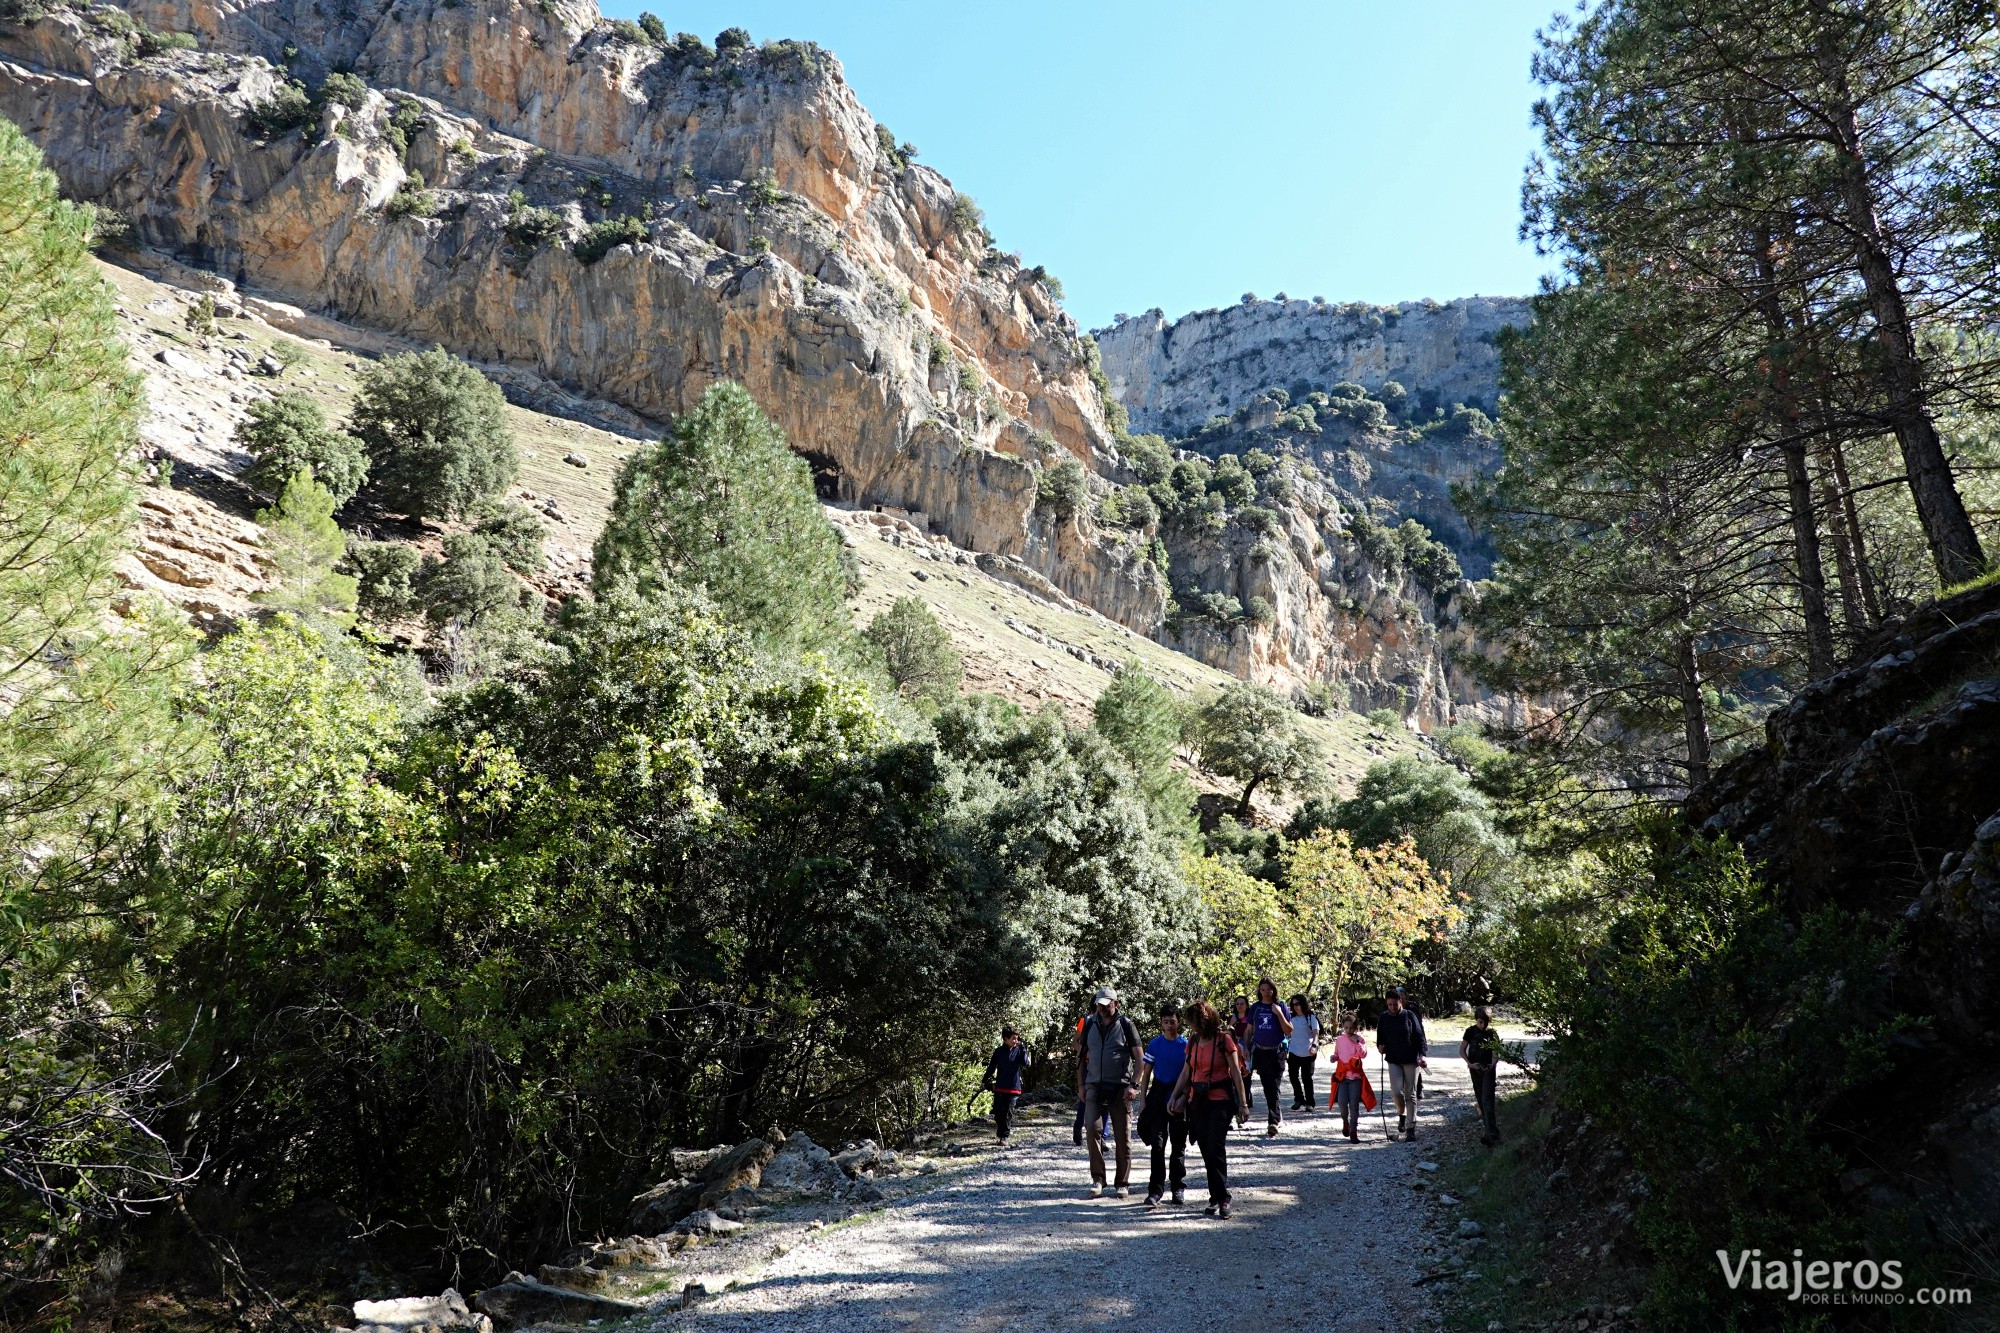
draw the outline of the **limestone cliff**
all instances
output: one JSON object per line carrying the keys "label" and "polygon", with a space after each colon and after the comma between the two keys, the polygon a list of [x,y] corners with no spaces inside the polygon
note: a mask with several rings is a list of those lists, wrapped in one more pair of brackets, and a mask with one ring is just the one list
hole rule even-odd
{"label": "limestone cliff", "polygon": [[[71,193],[121,210],[137,239],[270,295],[535,372],[658,420],[683,410],[716,378],[740,379],[815,463],[829,496],[923,512],[960,545],[1021,561],[1072,596],[1137,627],[1157,626],[1165,597],[1150,569],[1082,526],[1058,524],[1035,507],[1041,457],[1064,449],[1101,471],[1114,449],[1075,325],[1017,259],[996,252],[943,177],[896,152],[855,99],[831,55],[791,44],[694,56],[622,38],[587,5],[412,3],[341,8],[336,19],[305,3],[175,7],[148,0],[133,11],[149,27],[194,30],[209,50],[140,58],[91,14],[60,10],[29,24],[0,24],[0,110],[36,139]],[[353,64],[373,85],[360,107],[325,104],[307,126],[278,130],[252,116],[281,93],[285,48],[300,71]],[[592,222],[633,217],[637,231],[600,257],[570,247]]]}
{"label": "limestone cliff", "polygon": [[1424,412],[1462,402],[1492,411],[1498,395],[1498,355],[1492,338],[1500,329],[1528,321],[1527,301],[1517,298],[1471,297],[1441,303],[1426,301],[1387,306],[1300,300],[1246,300],[1230,307],[1192,312],[1170,323],[1158,308],[1095,333],[1114,392],[1130,415],[1133,429],[1173,436],[1193,435],[1211,415],[1231,413],[1266,387],[1327,386],[1346,379],[1375,391],[1391,380],[1408,390]]}
{"label": "limestone cliff", "polygon": [[[1129,628],[1305,699],[1319,683],[1345,685],[1356,706],[1396,705],[1424,727],[1448,723],[1478,694],[1448,664],[1458,591],[1433,581],[1427,589],[1357,533],[1354,504],[1302,474],[1295,492],[1184,524],[1103,522],[1104,497],[1136,475],[1108,415],[1095,352],[1034,270],[994,247],[969,201],[868,117],[830,54],[800,43],[656,41],[576,0],[361,0],[335,8],[296,0],[134,0],[128,12],[100,5],[0,23],[0,109],[42,146],[69,192],[122,213],[135,243],[226,279],[250,299],[282,303],[455,350],[508,383],[556,386],[628,409],[655,428],[721,377],[742,381],[812,463],[825,500],[905,513],[1024,587],[1049,587]],[[1048,470],[1068,456],[1086,469],[1082,504],[1046,504]],[[200,48],[140,56],[131,18],[151,30],[193,33]],[[1206,614],[1209,592],[1268,615]],[[1271,515],[1254,533],[1249,508]]]}

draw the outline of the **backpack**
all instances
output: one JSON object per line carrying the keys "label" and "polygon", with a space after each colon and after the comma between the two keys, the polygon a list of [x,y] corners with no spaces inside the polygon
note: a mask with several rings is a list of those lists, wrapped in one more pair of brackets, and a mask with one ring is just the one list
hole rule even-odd
{"label": "backpack", "polygon": [[[1137,1028],[1132,1019],[1121,1012],[1117,1017],[1115,1029],[1123,1035],[1125,1048],[1128,1054],[1127,1065],[1128,1076],[1136,1068],[1141,1059],[1142,1049]],[[1088,1065],[1090,1036],[1096,1025],[1093,1017],[1087,1017],[1079,1031],[1078,1058],[1081,1072],[1087,1072]]]}

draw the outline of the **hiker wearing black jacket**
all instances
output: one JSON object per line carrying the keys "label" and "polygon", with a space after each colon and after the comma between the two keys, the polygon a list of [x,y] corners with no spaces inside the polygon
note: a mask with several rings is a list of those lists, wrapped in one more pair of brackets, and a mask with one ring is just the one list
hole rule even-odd
{"label": "hiker wearing black jacket", "polygon": [[1376,1045],[1387,1067],[1388,1079],[1398,1110],[1398,1132],[1410,1141],[1416,1138],[1418,1071],[1427,1066],[1428,1043],[1421,1016],[1406,1006],[1402,987],[1391,987],[1385,997],[1385,1008],[1378,1020]]}
{"label": "hiker wearing black jacket", "polygon": [[990,1058],[982,1078],[982,1089],[993,1093],[993,1111],[998,1141],[1004,1147],[1010,1139],[1012,1110],[1024,1090],[1026,1073],[1031,1063],[1031,1058],[1016,1029],[1007,1026],[1002,1032],[1002,1042]]}

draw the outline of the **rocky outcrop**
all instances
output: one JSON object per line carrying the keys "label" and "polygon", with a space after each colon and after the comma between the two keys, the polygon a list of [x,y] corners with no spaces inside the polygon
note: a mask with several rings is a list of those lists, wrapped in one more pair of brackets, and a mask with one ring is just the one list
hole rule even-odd
{"label": "rocky outcrop", "polygon": [[1095,333],[1112,390],[1131,416],[1132,428],[1172,436],[1192,435],[1212,415],[1231,412],[1261,389],[1306,384],[1323,389],[1345,379],[1377,391],[1387,380],[1400,383],[1425,411],[1462,402],[1492,411],[1498,396],[1498,354],[1493,339],[1499,329],[1528,322],[1527,302],[1521,298],[1473,297],[1442,303],[1426,301],[1387,306],[1307,300],[1246,301],[1229,307],[1193,312],[1171,322],[1157,308]]}
{"label": "rocky outcrop", "polygon": [[[740,379],[815,465],[828,497],[924,512],[960,546],[1023,562],[1072,597],[1149,630],[1158,625],[1165,596],[1149,569],[1085,527],[1059,524],[1035,506],[1041,461],[1069,452],[1098,472],[1115,467],[1115,451],[1074,325],[1017,259],[995,252],[943,177],[886,149],[829,55],[791,45],[691,60],[621,38],[586,5],[404,0],[321,15],[310,5],[138,6],[149,25],[195,29],[215,50],[130,59],[123,44],[67,9],[28,25],[0,24],[0,110],[39,142],[70,193],[120,210],[138,241],[236,279],[247,289],[445,345],[478,360],[512,364],[658,420],[684,410],[715,379]],[[263,138],[247,116],[278,93],[285,44],[303,69],[353,64],[378,86],[357,109],[329,104],[312,125]],[[569,247],[594,220],[636,217],[641,236],[589,262]]]}
{"label": "rocky outcrop", "polygon": [[1730,764],[1686,803],[1688,819],[1707,834],[1734,837],[1796,905],[1836,904],[1857,914],[1868,929],[1897,933],[1891,976],[1898,1008],[1930,1017],[1903,1045],[1896,1094],[1861,1117],[1878,1135],[1842,1182],[1858,1207],[1914,1210],[1956,1248],[1995,1243],[1993,1220],[2000,1211],[2000,1081],[1994,1077],[2000,1030],[2000,585],[1991,585],[1920,610],[1861,647],[1853,666],[1807,687],[1768,720],[1765,745]]}

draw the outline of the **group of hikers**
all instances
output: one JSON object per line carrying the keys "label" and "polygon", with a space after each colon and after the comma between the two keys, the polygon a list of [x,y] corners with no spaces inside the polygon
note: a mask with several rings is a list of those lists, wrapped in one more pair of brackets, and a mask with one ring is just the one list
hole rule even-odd
{"label": "group of hikers", "polygon": [[[1261,1082],[1269,1138],[1280,1134],[1282,1082],[1289,1075],[1293,1111],[1317,1109],[1316,1072],[1324,1031],[1306,996],[1299,994],[1282,1003],[1273,980],[1259,980],[1256,997],[1238,996],[1227,1018],[1206,1000],[1160,1008],[1157,1034],[1142,1045],[1138,1028],[1109,986],[1096,991],[1091,1010],[1077,1023],[1071,1047],[1076,1066],[1076,1140],[1088,1146],[1093,1197],[1130,1195],[1133,1106],[1139,1138],[1151,1149],[1146,1207],[1185,1203],[1186,1146],[1193,1138],[1205,1169],[1209,1216],[1232,1216],[1225,1140],[1231,1124],[1247,1129],[1251,1111],[1250,1079]],[[1414,1140],[1429,1046],[1422,1017],[1398,986],[1387,991],[1373,1034],[1398,1115],[1390,1139]],[[1361,1142],[1361,1113],[1378,1105],[1365,1069],[1370,1053],[1355,1011],[1347,1011],[1334,1038],[1329,1104],[1339,1109],[1344,1140]],[[1460,1043],[1481,1117],[1483,1143],[1498,1142],[1496,1091],[1500,1041],[1488,1009],[1481,1005]],[[1025,1089],[1031,1057],[1017,1030],[1007,1028],[985,1071],[981,1087],[992,1092],[997,1138],[1004,1147],[1010,1140],[1014,1108]]]}

